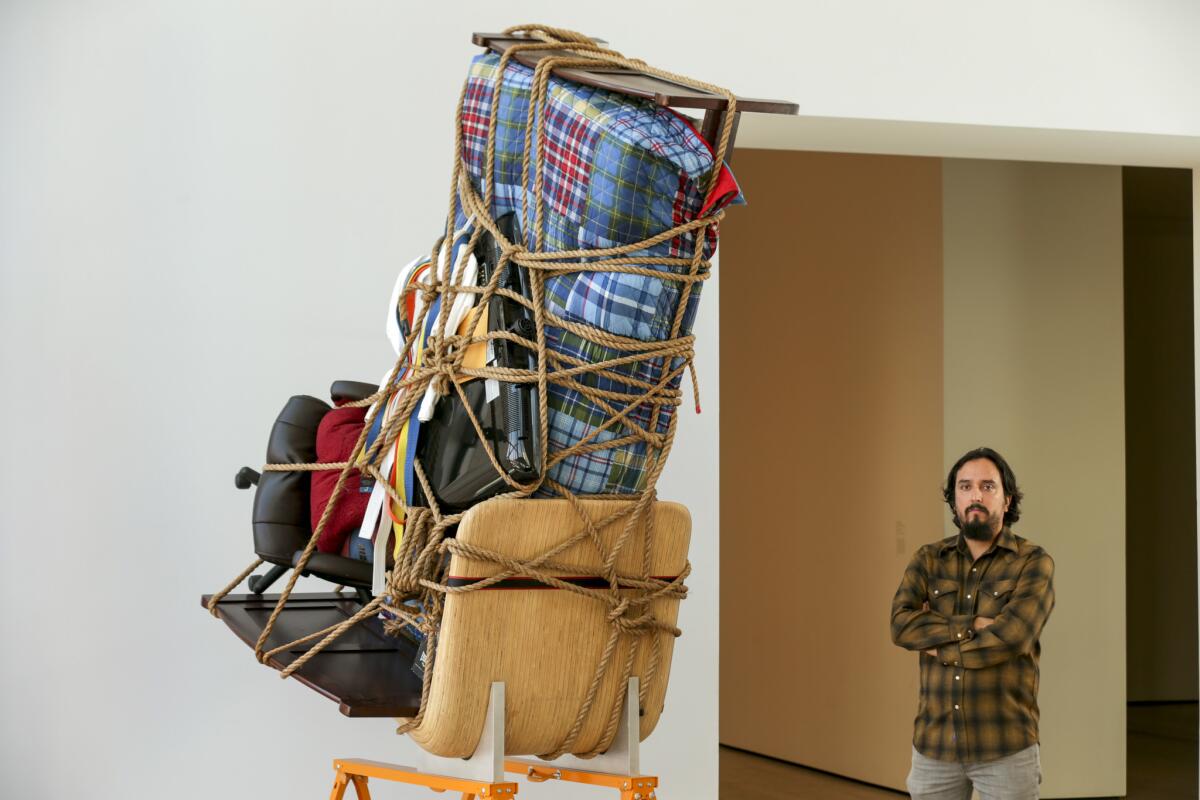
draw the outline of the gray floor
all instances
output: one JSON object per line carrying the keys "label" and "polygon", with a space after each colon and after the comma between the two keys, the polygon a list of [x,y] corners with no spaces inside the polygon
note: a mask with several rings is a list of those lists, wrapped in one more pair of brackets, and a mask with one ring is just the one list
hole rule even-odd
{"label": "gray floor", "polygon": [[[1195,800],[1200,776],[1198,769],[1198,707],[1196,703],[1131,705],[1128,710],[1128,737],[1127,796],[1136,800]],[[895,800],[905,794],[860,783],[806,768],[722,746],[720,757],[720,800],[793,800],[797,798],[818,798],[822,800]]]}

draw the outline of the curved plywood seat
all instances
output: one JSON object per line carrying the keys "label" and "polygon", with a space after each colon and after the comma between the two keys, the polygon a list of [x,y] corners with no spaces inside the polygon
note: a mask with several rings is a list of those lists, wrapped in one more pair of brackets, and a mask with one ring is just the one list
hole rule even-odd
{"label": "curved plywood seat", "polygon": [[[560,744],[572,726],[613,628],[606,618],[610,607],[592,598],[518,578],[484,589],[447,596],[431,687],[423,720],[410,734],[425,749],[439,756],[466,757],[473,753],[483,728],[491,682],[504,681],[506,696],[506,754],[546,754]],[[461,542],[518,559],[532,559],[574,535],[583,524],[567,500],[496,499],[474,507],[461,522],[457,536]],[[641,738],[652,733],[663,708],[674,638],[668,631],[642,634],[631,672],[647,687],[641,714]],[[661,501],[652,505],[655,519],[649,574],[658,577],[676,577],[685,569],[691,518],[685,506]],[[583,755],[600,745],[609,715],[625,691],[621,673],[635,637],[623,634],[572,752]],[[454,555],[450,566],[451,584],[463,585],[501,572],[498,565]],[[616,567],[622,575],[643,575],[643,535],[640,527],[624,546]],[[588,541],[560,553],[554,561],[595,568],[601,564],[600,552]],[[626,501],[580,499],[591,519],[600,520],[630,504]],[[678,599],[659,599],[649,607],[657,618],[673,625],[677,621]],[[604,547],[611,548],[625,528],[624,518],[599,531]],[[647,683],[651,637],[658,637],[661,646],[659,667]],[[554,576],[578,577],[581,571],[551,570]]]}

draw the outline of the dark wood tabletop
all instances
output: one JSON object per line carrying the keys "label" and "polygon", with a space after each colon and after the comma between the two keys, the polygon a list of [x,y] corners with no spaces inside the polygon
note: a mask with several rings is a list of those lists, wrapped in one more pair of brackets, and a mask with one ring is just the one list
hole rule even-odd
{"label": "dark wood tabletop", "polygon": [[[292,675],[296,680],[338,703],[341,713],[350,717],[412,717],[420,710],[421,682],[411,668],[417,649],[414,642],[385,634],[380,619],[371,617],[354,626]],[[346,620],[362,607],[352,596],[329,593],[292,594],[269,638],[266,650]],[[253,647],[277,603],[278,595],[227,595],[217,606],[218,616],[246,644]],[[280,671],[295,660],[309,647],[311,642],[280,653],[269,660],[269,665]],[[204,595],[200,600],[206,608],[211,595]]]}

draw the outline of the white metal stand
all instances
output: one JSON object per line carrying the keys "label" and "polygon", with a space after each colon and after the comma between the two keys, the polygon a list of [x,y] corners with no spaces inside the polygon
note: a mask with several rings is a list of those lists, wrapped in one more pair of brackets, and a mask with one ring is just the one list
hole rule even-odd
{"label": "white metal stand", "polygon": [[440,792],[450,790],[461,792],[464,800],[513,800],[519,785],[504,780],[505,773],[522,773],[532,782],[559,780],[616,789],[622,800],[657,800],[658,777],[639,774],[640,720],[637,677],[629,680],[618,729],[608,751],[592,759],[564,756],[554,760],[505,758],[505,732],[504,725],[505,693],[502,681],[492,684],[484,728],[474,754],[467,759],[450,759],[424,754],[422,770],[396,765],[358,759],[334,759],[335,778],[330,800],[343,800],[347,788],[353,786],[359,800],[369,800],[368,780],[372,778],[428,787]]}
{"label": "white metal stand", "polygon": [[465,759],[444,758],[423,752],[422,771],[473,779],[497,784],[504,780],[504,759],[505,737],[504,717],[505,701],[504,682],[492,682],[488,707],[481,737],[473,755]]}
{"label": "white metal stand", "polygon": [[[631,677],[628,682],[625,699],[616,733],[607,751],[589,760],[566,754],[552,761],[529,757],[513,758],[508,760],[541,768],[566,768],[624,775],[637,775],[640,771],[640,752],[639,678]],[[485,781],[498,782],[503,780],[505,769],[505,734],[504,719],[505,697],[503,682],[493,682],[483,732],[474,754],[466,759],[454,759],[423,754],[422,771],[472,778]]]}

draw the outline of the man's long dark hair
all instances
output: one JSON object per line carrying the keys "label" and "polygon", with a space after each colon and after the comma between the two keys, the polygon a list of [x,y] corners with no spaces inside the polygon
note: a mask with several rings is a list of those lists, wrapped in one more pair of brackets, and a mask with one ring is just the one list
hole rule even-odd
{"label": "man's long dark hair", "polygon": [[1020,502],[1024,495],[1018,487],[1014,473],[1005,459],[991,448],[981,447],[964,453],[950,469],[943,492],[944,498],[952,513],[952,519],[957,529],[962,527],[955,506],[955,487],[958,470],[967,462],[982,458],[990,460],[997,468],[1001,475],[1003,491],[1006,497],[1010,498],[1010,503],[1003,519],[1004,525],[1011,526],[1020,519]]}

